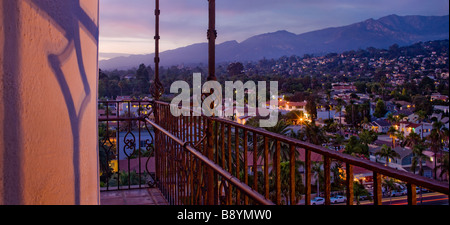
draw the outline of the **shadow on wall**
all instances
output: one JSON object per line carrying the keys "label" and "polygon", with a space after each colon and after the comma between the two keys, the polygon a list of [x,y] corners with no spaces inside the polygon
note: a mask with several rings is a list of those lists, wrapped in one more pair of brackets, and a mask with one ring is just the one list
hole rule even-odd
{"label": "shadow on wall", "polygon": [[17,1],[2,1],[2,20],[4,24],[0,24],[4,29],[4,44],[2,56],[3,82],[2,87],[3,95],[2,104],[9,106],[4,108],[4,117],[2,118],[3,128],[3,136],[0,142],[3,146],[3,159],[1,167],[3,172],[2,176],[3,204],[19,204],[22,202],[21,187],[21,170],[20,159],[22,156],[22,146],[18,146],[17,143],[21,143],[21,137],[20,122],[16,114],[20,109],[20,97],[18,87],[19,83],[18,78],[14,72],[19,70],[20,59],[17,51],[20,38],[17,21],[19,17],[17,10],[13,10],[18,7]]}
{"label": "shadow on wall", "polygon": [[[59,85],[60,90],[64,97],[65,103],[70,120],[70,124],[73,138],[73,165],[75,181],[74,184],[75,195],[74,204],[80,204],[80,133],[81,122],[85,111],[89,103],[95,95],[90,88],[83,59],[80,29],[84,30],[93,42],[98,43],[99,28],[95,23],[82,8],[80,0],[57,1],[41,0],[26,0],[27,3],[39,13],[39,15],[53,23],[55,28],[59,29],[62,34],[65,34],[68,44],[60,54],[49,54],[47,57]],[[4,102],[8,102],[12,104],[5,108],[5,116],[3,129],[9,131],[4,133],[3,142],[5,145],[5,153],[3,157],[4,176],[3,185],[5,192],[3,198],[4,204],[22,204],[21,193],[20,169],[21,171],[20,159],[23,153],[22,146],[17,146],[21,139],[20,122],[16,117],[16,113],[20,110],[20,96],[17,89],[18,85],[10,85],[13,84],[18,84],[18,77],[13,74],[5,74],[4,78],[3,89]],[[8,42],[4,49],[3,55],[6,56],[3,65],[6,71],[18,71],[19,62],[20,58],[17,51],[20,41],[18,25],[19,17],[19,11],[14,9],[19,7],[20,1],[2,1],[4,13],[3,14],[4,27],[10,27],[10,29],[5,29],[5,38]],[[82,83],[85,96],[79,108],[76,107],[67,82],[66,77],[78,74],[64,74],[62,67],[72,52],[75,52]],[[7,148],[7,143],[10,143],[9,147],[14,146],[14,152]]]}

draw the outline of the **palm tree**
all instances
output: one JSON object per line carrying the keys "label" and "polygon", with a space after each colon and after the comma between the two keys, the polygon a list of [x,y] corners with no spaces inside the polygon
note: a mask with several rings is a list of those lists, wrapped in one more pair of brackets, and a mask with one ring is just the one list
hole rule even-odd
{"label": "palm tree", "polygon": [[380,150],[375,153],[375,156],[377,156],[381,158],[385,158],[386,159],[386,163],[387,164],[385,164],[388,168],[390,159],[392,159],[392,160],[401,156],[391,148],[384,144],[383,145]]}
{"label": "palm tree", "polygon": [[304,127],[304,135],[307,141],[311,143],[316,145],[320,145],[327,142],[328,140],[327,136],[325,134],[321,128],[314,123],[316,122],[306,122],[305,126]]}
{"label": "palm tree", "polygon": [[121,91],[121,96],[123,96],[123,89],[125,85],[125,81],[124,80],[120,80],[118,83],[118,85]]}
{"label": "palm tree", "polygon": [[[410,133],[406,139],[406,145],[412,148],[412,153],[413,153],[411,170],[412,170],[415,175],[416,165],[419,164],[419,175],[423,177],[423,167],[422,162],[429,159],[426,155],[423,154],[423,151],[427,148],[424,142],[424,139],[421,139],[419,135],[415,133]],[[420,187],[420,197],[422,203],[422,190]]]}
{"label": "palm tree", "polygon": [[418,117],[419,122],[420,120],[421,126],[421,138],[423,138],[423,131],[424,123],[423,125],[424,120],[426,117],[426,112],[424,110],[420,110],[415,113]]}
{"label": "palm tree", "polygon": [[404,146],[405,139],[406,139],[404,135],[404,132],[403,131],[399,131],[395,134],[395,138],[399,140],[400,144],[400,146]]}
{"label": "palm tree", "polygon": [[332,106],[330,104],[331,95],[331,91],[332,90],[328,89],[326,91],[327,100],[328,114],[328,118],[329,120],[331,116],[331,112]]}
{"label": "palm tree", "polygon": [[384,99],[384,94],[386,79],[386,77],[382,77],[379,83],[379,84],[381,88],[381,95],[383,101]]}
{"label": "palm tree", "polygon": [[361,140],[359,139],[355,136],[351,136],[349,140],[345,146],[345,149],[343,153],[352,155],[353,156],[360,157],[362,156],[369,157],[369,149],[367,145],[362,144]]}
{"label": "palm tree", "polygon": [[365,188],[365,186],[358,181],[354,181],[353,183],[354,183],[353,187],[354,197],[356,199],[357,205],[360,205],[360,196],[367,196],[369,200],[372,200],[372,196],[371,198],[369,191]]}
{"label": "palm tree", "polygon": [[304,117],[304,112],[299,110],[295,110],[288,112],[285,116],[286,120],[293,125],[298,124],[298,121],[303,119]]}
{"label": "palm tree", "polygon": [[423,152],[426,150],[426,146],[424,144],[422,140],[420,143],[418,143],[412,147],[412,153],[413,153],[411,170],[412,170],[415,175],[416,165],[419,164],[419,175],[423,176],[423,169],[422,162],[429,159]]}
{"label": "palm tree", "polygon": [[399,122],[397,117],[395,117],[392,113],[388,113],[386,120],[387,119],[390,123],[391,121],[391,125],[392,124]]}
{"label": "palm tree", "polygon": [[397,116],[397,118],[399,122],[403,120],[403,119],[407,117],[405,114],[401,113]]}
{"label": "palm tree", "polygon": [[432,128],[434,131],[435,129],[438,134],[440,139],[441,139],[442,143],[444,143],[445,139],[448,138],[448,130],[444,125],[444,123],[440,121],[437,121],[433,123]]}
{"label": "palm tree", "polygon": [[442,160],[441,159],[441,164],[438,166],[441,170],[440,176],[442,179],[442,176],[446,174],[447,178],[448,181],[449,179],[449,153],[445,153]]}
{"label": "palm tree", "polygon": [[[282,162],[280,165],[281,187],[281,191],[284,197],[284,199],[289,200],[291,201],[293,205],[296,205],[299,200],[301,200],[301,193],[302,195],[304,189],[303,180],[298,168],[304,165],[305,164],[301,161],[295,161],[295,193],[296,199],[289,199],[290,185],[290,163],[291,162],[287,161],[286,162]],[[272,170],[271,173],[275,172],[276,171]],[[272,174],[273,177],[276,175]]]}
{"label": "palm tree", "polygon": [[350,101],[352,113],[351,117],[352,119],[352,125],[353,129],[355,127],[354,116],[354,110],[355,102],[352,98]]}
{"label": "palm tree", "polygon": [[332,120],[328,120],[327,122],[326,120],[326,125],[322,128],[327,132],[331,133],[335,133],[337,132],[339,128],[339,124],[335,122]]}
{"label": "palm tree", "polygon": [[301,129],[296,132],[292,131],[290,135],[291,137],[299,139],[299,140],[308,142],[316,145],[320,145],[324,143],[328,142],[328,138],[324,131],[321,127],[317,126],[314,121],[310,122],[305,122],[305,124]]}
{"label": "palm tree", "polygon": [[335,107],[335,111],[339,111],[339,131],[341,132],[342,121],[341,119],[342,107],[344,106],[340,105],[336,105]]}
{"label": "palm tree", "polygon": [[433,129],[430,134],[425,138],[429,141],[429,145],[431,150],[434,154],[434,177],[436,180],[437,176],[437,156],[438,152],[442,147],[442,140],[440,136],[439,131],[435,129]]}
{"label": "palm tree", "polygon": [[359,133],[359,139],[355,136],[351,136],[345,147],[344,153],[359,157],[363,156],[367,158],[369,157],[369,144],[377,140],[378,136],[377,135],[374,131],[370,130],[363,130],[363,131]]}
{"label": "palm tree", "polygon": [[[412,160],[412,165],[411,169],[415,174],[415,171],[417,163],[419,164],[419,175],[422,176],[423,176],[423,167],[422,162],[428,160],[429,158],[422,152],[427,149],[423,142],[416,145],[412,148],[413,155]],[[419,187],[420,192],[420,196],[421,202],[422,204],[422,188]]]}
{"label": "palm tree", "polygon": [[336,147],[338,151],[339,150],[341,149],[341,145],[343,144],[345,140],[344,136],[343,136],[339,134],[335,134],[332,138],[332,143],[335,148],[336,151]]}
{"label": "palm tree", "polygon": [[393,190],[398,190],[398,188],[394,179],[391,179],[386,177],[383,181],[382,186],[384,187],[388,194],[390,198],[390,205],[392,201],[392,196],[391,194]]}
{"label": "palm tree", "polygon": [[413,148],[413,147],[421,142],[421,140],[420,136],[416,133],[413,132],[411,133],[405,138],[405,143],[404,141],[405,146],[407,146],[411,148]]}
{"label": "palm tree", "polygon": [[432,126],[433,128],[433,129],[437,130],[438,133],[442,140],[445,138],[446,134],[446,132],[447,128],[445,126],[444,128],[444,123],[440,121],[435,121],[437,122],[434,122]]}
{"label": "palm tree", "polygon": [[[342,125],[342,115],[341,115],[343,107],[345,106],[345,101],[343,99],[339,98],[337,100],[337,106],[335,108],[338,112],[339,110],[339,124],[341,128]],[[341,129],[340,130],[341,132]],[[341,134],[342,136],[342,133]]]}
{"label": "palm tree", "polygon": [[270,132],[271,132],[283,135],[288,135],[291,129],[287,127],[291,126],[285,121],[287,120],[282,119],[280,120],[278,120],[275,126],[271,127],[265,127],[264,129]]}
{"label": "palm tree", "polygon": [[364,117],[364,118],[361,125],[361,129],[364,130],[366,126],[366,125],[370,125],[370,120],[366,117]]}
{"label": "palm tree", "polygon": [[[292,132],[292,129],[288,128],[290,125],[283,119],[279,120],[278,120],[276,125],[272,127],[265,127],[264,129],[270,132],[271,132],[287,136]],[[289,161],[290,151],[289,147],[287,143],[281,142],[280,145],[280,151],[281,161]],[[273,140],[269,140],[268,145],[269,155],[273,157],[275,156],[276,148],[276,142]],[[264,154],[264,139],[260,139],[258,146],[259,146],[258,151],[258,155],[261,156]],[[297,152],[296,150],[296,154],[298,154]]]}
{"label": "palm tree", "polygon": [[330,170],[333,175],[333,179],[332,186],[334,189],[334,190],[341,191],[344,189],[342,177],[343,177],[342,170],[342,164],[340,163],[335,163],[334,166],[331,167]]}
{"label": "palm tree", "polygon": [[397,131],[395,128],[396,127],[391,126],[388,131],[387,134],[391,137],[392,141],[392,148],[395,148],[395,139]]}
{"label": "palm tree", "polygon": [[316,187],[317,193],[316,191],[316,196],[319,196],[320,190],[320,185],[319,180],[322,179],[323,175],[322,167],[323,163],[323,162],[318,161],[314,161],[312,166],[311,169],[314,175],[314,177],[316,180]]}
{"label": "palm tree", "polygon": [[358,135],[361,141],[361,143],[367,146],[377,140],[378,136],[377,133],[371,130],[363,130],[363,131],[358,134],[360,135]]}
{"label": "palm tree", "polygon": [[442,148],[444,144],[444,141],[446,137],[446,131],[443,123],[439,121],[433,123],[433,128],[430,135],[426,138],[430,141],[430,146],[435,156],[434,164],[434,178],[437,179],[437,157],[438,153]]}

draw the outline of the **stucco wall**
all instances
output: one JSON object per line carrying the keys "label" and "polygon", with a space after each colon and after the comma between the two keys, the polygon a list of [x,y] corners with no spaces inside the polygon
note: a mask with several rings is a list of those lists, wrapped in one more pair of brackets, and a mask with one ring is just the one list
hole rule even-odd
{"label": "stucco wall", "polygon": [[98,26],[98,0],[0,0],[0,156],[0,204],[99,204],[98,182],[97,123]]}

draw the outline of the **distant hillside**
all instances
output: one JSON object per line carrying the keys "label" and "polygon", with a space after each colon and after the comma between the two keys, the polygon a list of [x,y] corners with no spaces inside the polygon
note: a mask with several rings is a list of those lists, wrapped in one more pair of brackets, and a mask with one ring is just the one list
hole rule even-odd
{"label": "distant hillside", "polygon": [[[233,41],[223,43],[216,46],[216,62],[245,61],[255,61],[264,58],[278,58],[282,56],[313,54],[323,54],[331,52],[340,52],[349,50],[364,49],[368,47],[386,48],[394,44],[402,46],[409,45],[421,41],[449,39],[449,16],[404,16],[390,15],[377,20],[371,19],[346,26],[330,28],[304,33],[299,35],[285,31],[280,31],[253,36],[240,43]],[[165,66],[169,65],[207,63],[207,43],[199,43],[161,53],[161,65]],[[120,57],[99,61],[100,68],[105,70],[114,69],[123,69],[137,67],[140,63],[153,64],[154,53],[147,55],[133,55],[126,57]]]}

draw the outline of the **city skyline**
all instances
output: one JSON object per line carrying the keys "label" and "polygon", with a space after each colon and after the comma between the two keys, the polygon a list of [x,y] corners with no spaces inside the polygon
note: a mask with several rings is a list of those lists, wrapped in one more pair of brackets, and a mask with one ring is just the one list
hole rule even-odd
{"label": "city skyline", "polygon": [[[277,1],[277,5],[267,0],[260,0],[238,1],[217,1],[217,25],[218,34],[217,43],[233,40],[240,42],[254,35],[282,30],[286,30],[298,34],[326,28],[346,25],[372,18],[377,19],[381,17],[393,14],[402,16],[409,15],[438,16],[449,14],[449,2],[445,0],[420,1],[416,0],[389,1],[383,0],[375,2],[365,2],[350,0],[336,2],[332,0],[308,1],[295,2],[288,0]],[[153,39],[154,33],[154,1],[142,0],[125,1],[121,0],[101,0],[100,5],[100,41],[99,45],[100,59],[117,56],[123,54],[147,54],[155,52]],[[173,49],[196,43],[206,42],[207,12],[207,5],[204,1],[184,0],[160,1],[161,13],[161,51]]]}

